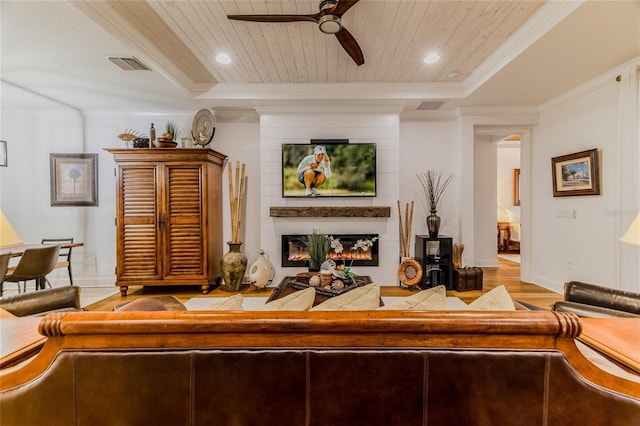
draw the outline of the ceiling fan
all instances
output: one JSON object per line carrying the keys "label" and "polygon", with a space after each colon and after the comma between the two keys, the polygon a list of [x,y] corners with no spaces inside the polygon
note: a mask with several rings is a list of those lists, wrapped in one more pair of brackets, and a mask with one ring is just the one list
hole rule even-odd
{"label": "ceiling fan", "polygon": [[364,64],[364,57],[361,49],[357,42],[350,32],[341,24],[341,16],[360,0],[322,0],[319,5],[320,11],[314,14],[300,15],[281,14],[279,15],[227,15],[228,19],[236,20],[258,22],[280,23],[306,21],[317,23],[321,32],[327,34],[334,34],[344,49],[358,66]]}

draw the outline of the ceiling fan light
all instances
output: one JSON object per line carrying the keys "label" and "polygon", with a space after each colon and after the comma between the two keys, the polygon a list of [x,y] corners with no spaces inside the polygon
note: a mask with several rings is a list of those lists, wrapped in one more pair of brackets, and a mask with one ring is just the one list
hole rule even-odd
{"label": "ceiling fan light", "polygon": [[333,15],[325,15],[319,19],[319,28],[323,33],[328,34],[334,34],[338,32],[342,28],[341,21],[340,17]]}

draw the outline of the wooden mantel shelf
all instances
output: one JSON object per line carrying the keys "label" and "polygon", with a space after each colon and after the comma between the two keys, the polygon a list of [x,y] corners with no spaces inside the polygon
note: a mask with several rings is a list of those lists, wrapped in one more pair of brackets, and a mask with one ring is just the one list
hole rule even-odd
{"label": "wooden mantel shelf", "polygon": [[308,207],[270,207],[270,217],[335,217],[390,217],[391,207]]}

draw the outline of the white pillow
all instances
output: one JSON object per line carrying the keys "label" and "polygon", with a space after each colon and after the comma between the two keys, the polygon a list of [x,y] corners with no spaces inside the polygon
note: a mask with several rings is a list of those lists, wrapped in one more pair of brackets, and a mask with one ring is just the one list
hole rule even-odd
{"label": "white pillow", "polygon": [[264,311],[308,311],[313,305],[316,293],[315,288],[311,287],[303,290],[297,291],[279,299],[274,300],[256,308],[253,310]]}
{"label": "white pillow", "polygon": [[469,304],[467,310],[479,310],[502,311],[514,311],[515,307],[511,298],[504,285],[501,285],[484,294]]}
{"label": "white pillow", "polygon": [[444,285],[440,285],[429,289],[423,290],[415,294],[403,298],[389,305],[378,308],[381,310],[445,310],[446,308],[445,302],[446,298],[446,289]]}
{"label": "white pillow", "polygon": [[311,311],[351,311],[374,310],[380,307],[380,285],[373,283],[349,291],[329,299],[324,302],[319,304],[311,309]]}
{"label": "white pillow", "polygon": [[243,302],[244,298],[242,294],[236,294],[227,298],[211,298],[211,302],[198,306],[198,310],[215,311],[238,310],[243,310]]}

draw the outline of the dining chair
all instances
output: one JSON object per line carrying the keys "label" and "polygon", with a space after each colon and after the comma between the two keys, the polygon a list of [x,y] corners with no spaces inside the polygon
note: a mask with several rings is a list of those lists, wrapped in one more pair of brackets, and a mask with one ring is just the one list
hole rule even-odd
{"label": "dining chair", "polygon": [[10,253],[1,254],[0,257],[0,297],[2,297],[3,293],[3,291],[4,279],[7,274],[9,261],[11,257],[11,253],[9,252]]}
{"label": "dining chair", "polygon": [[26,291],[26,282],[32,280],[36,280],[36,290],[45,288],[45,284],[51,286],[46,277],[55,267],[59,257],[60,245],[43,245],[42,247],[26,248],[15,267],[10,267],[7,274],[4,279],[5,282],[18,282],[18,292],[20,292],[20,282],[23,281],[23,291]]}
{"label": "dining chair", "polygon": [[[70,281],[70,285],[73,285],[73,281],[71,265],[71,261],[72,247],[61,247],[60,249],[58,262],[56,264],[54,269],[65,268],[67,269]],[[41,241],[42,244],[71,244],[74,242],[74,238],[61,238],[57,239],[51,238],[43,238]]]}

